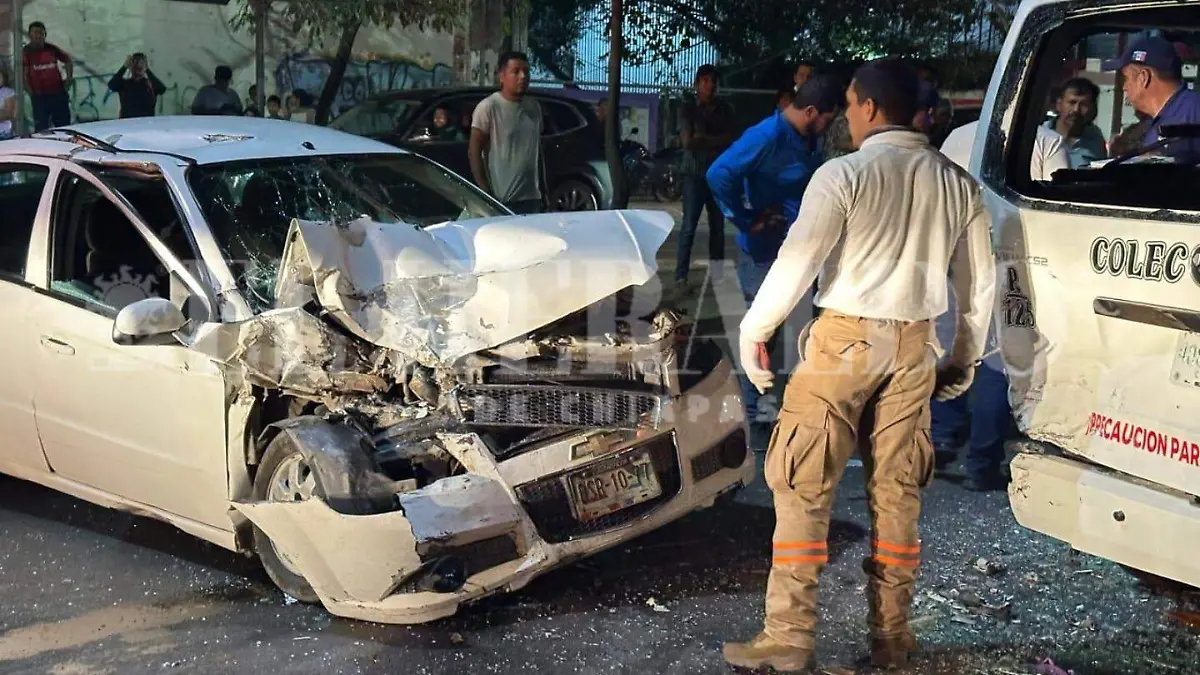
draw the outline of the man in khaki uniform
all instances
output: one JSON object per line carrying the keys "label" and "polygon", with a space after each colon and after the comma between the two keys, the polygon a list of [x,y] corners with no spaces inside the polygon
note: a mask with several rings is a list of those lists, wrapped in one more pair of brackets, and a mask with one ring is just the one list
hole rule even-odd
{"label": "man in khaki uniform", "polygon": [[[918,78],[912,67],[896,60],[879,60],[861,66],[847,91],[847,118],[857,151],[826,163],[815,172],[778,257],[741,324],[740,354],[748,378],[763,391],[772,383],[763,345],[819,275],[816,305],[824,309],[802,337],[804,360],[790,378],[766,459],[765,478],[773,492],[777,518],[763,632],[747,643],[727,643],[724,657],[733,666],[794,671],[811,667],[817,621],[817,577],[827,562],[827,535],[834,490],[856,445],[862,446],[872,526],[872,556],[865,562],[873,663],[880,667],[904,665],[917,646],[907,624],[920,549],[917,527],[921,488],[928,484],[933,472],[929,401],[960,396],[970,384],[974,366],[982,355],[993,304],[995,280],[988,217],[978,187],[970,175],[930,146],[925,136],[909,127],[917,108]],[[931,320],[947,310],[947,273],[952,273],[958,299],[958,333],[944,368],[935,373],[940,352]]]}

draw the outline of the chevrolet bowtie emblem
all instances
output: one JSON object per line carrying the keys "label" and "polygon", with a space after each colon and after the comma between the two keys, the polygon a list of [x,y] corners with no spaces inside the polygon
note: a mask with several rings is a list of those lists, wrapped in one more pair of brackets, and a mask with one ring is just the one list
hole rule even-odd
{"label": "chevrolet bowtie emblem", "polygon": [[572,445],[570,449],[572,461],[584,458],[601,456],[610,452],[624,442],[626,434],[620,431],[598,431],[590,434],[583,440]]}

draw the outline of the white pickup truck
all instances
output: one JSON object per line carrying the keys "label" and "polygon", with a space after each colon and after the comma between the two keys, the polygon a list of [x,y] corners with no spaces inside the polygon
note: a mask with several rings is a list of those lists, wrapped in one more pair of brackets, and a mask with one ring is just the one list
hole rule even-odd
{"label": "white pickup truck", "polygon": [[[1037,125],[1045,123],[1053,88],[1072,76],[1090,77],[1102,90],[1095,122],[1106,139],[1137,122],[1114,73],[1101,73],[1100,60],[1118,56],[1139,37],[1156,33],[1180,45],[1196,45],[1200,36],[1200,0],[1025,0],[1015,16],[984,103],[969,168],[982,183],[993,219],[999,274],[996,323],[1010,382],[1010,401],[1022,432],[1032,439],[1012,462],[1011,504],[1019,524],[1064,541],[1077,549],[1148,573],[1200,587],[1200,317],[1200,168],[1178,164],[1125,162],[1056,173],[1051,182],[1034,182],[1028,169]],[[1186,66],[1185,81],[1195,88],[1195,66]]]}

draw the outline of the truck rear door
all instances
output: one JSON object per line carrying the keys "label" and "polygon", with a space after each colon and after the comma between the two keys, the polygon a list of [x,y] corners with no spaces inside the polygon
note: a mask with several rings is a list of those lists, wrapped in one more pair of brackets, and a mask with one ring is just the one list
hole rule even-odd
{"label": "truck rear door", "polygon": [[[1121,76],[1101,71],[1101,60],[1118,56],[1139,36],[1163,30],[1170,40],[1195,43],[1200,31],[1200,1],[1127,3],[1108,8],[1056,2],[1024,2],[1009,35],[984,108],[972,158],[972,170],[982,181],[992,214],[999,272],[996,320],[1010,382],[1010,398],[1021,429],[1035,439],[1049,442],[1097,463],[1193,494],[1200,494],[1200,189],[1200,169],[1182,166],[1144,165],[1059,172],[1050,183],[1034,182],[1028,173],[1038,125],[1054,124],[1059,86],[1072,77],[1086,77],[1101,89],[1093,111],[1074,131],[1094,125],[1107,140],[1138,122],[1134,109],[1123,101]],[[1185,80],[1195,82],[1195,66],[1185,69]]]}

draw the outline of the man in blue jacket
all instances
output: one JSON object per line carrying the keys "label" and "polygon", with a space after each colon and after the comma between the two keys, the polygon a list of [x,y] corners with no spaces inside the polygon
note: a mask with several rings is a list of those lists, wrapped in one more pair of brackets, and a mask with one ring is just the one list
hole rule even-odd
{"label": "man in blue jacket", "polygon": [[[726,218],[736,226],[739,251],[737,275],[747,306],[752,303],[798,212],[802,196],[812,174],[823,161],[822,134],[845,101],[844,88],[829,76],[818,76],[810,79],[799,88],[791,104],[750,128],[712,164],[706,175],[715,200]],[[771,428],[771,420],[758,420],[758,390],[742,376],[743,396],[751,432],[751,447],[763,449]]]}

